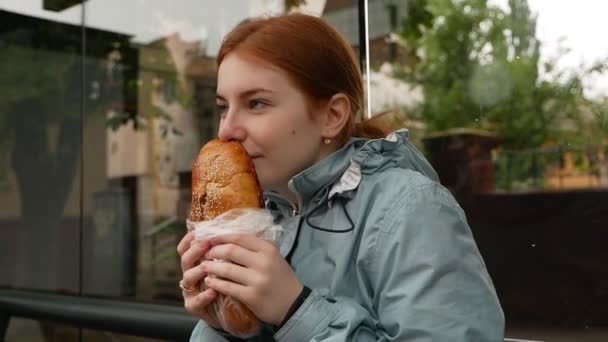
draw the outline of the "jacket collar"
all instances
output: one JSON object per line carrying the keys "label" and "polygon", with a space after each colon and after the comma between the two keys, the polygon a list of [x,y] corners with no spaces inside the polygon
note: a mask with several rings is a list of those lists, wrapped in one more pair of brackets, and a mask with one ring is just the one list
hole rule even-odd
{"label": "jacket collar", "polygon": [[[417,149],[409,142],[407,129],[397,131],[384,138],[371,140],[360,138],[351,138],[344,147],[314,165],[294,176],[289,182],[289,186],[299,199],[298,210],[310,207],[310,202],[314,201],[316,205],[326,199],[332,185],[339,181],[349,167],[353,164],[360,168],[359,173],[364,174],[372,174],[388,168],[397,167],[416,171],[439,183],[439,179],[433,168]],[[290,202],[275,193],[267,193],[266,198],[276,206],[292,210],[296,209],[294,204],[288,205]],[[349,190],[348,186],[341,190]]]}
{"label": "jacket collar", "polygon": [[294,191],[299,200],[300,210],[307,207],[312,200],[319,202],[322,200],[330,186],[338,180],[349,166],[353,156],[367,139],[355,138],[351,138],[347,144],[337,151],[305,170],[294,176],[289,183],[289,188]]}

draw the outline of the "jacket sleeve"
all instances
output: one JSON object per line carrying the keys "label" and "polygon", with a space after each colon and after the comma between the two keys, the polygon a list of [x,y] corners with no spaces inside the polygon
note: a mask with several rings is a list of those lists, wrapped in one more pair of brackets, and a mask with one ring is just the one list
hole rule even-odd
{"label": "jacket sleeve", "polygon": [[212,328],[203,320],[199,320],[192,333],[190,338],[190,342],[229,342],[229,340],[225,338],[221,333],[216,330]]}
{"label": "jacket sleeve", "polygon": [[492,284],[474,241],[463,212],[447,190],[438,184],[427,183],[405,193],[382,215],[383,219],[364,233],[365,248],[372,248],[366,276],[369,282],[373,308],[370,313],[361,305],[345,298],[327,298],[316,289],[292,317],[275,336],[276,341],[321,341],[325,342],[350,341],[451,341],[504,341],[504,317]]}

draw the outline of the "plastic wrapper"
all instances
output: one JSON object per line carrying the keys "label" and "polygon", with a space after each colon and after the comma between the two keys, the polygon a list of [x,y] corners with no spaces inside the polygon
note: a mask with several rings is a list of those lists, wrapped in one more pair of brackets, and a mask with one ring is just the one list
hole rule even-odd
{"label": "plastic wrapper", "polygon": [[[274,224],[272,215],[263,209],[233,209],[211,220],[198,222],[187,221],[188,230],[194,230],[195,240],[205,240],[219,235],[232,234],[251,234],[268,241],[278,244],[282,231],[282,227]],[[213,313],[225,331],[237,337],[246,338],[257,335],[260,331],[262,324],[243,303],[231,297],[219,294],[209,311]],[[202,291],[206,288],[203,281],[201,283]]]}

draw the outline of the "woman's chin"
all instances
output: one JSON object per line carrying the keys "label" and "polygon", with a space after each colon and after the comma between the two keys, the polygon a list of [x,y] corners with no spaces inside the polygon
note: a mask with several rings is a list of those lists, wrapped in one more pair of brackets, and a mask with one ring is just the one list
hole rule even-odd
{"label": "woman's chin", "polygon": [[264,177],[259,175],[258,173],[258,177],[260,184],[261,189],[262,187],[263,192],[276,192],[280,193],[280,190],[270,182]]}

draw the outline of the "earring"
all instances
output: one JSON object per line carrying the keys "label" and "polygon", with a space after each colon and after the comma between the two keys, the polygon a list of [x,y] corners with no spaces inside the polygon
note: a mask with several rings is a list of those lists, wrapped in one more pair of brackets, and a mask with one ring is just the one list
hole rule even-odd
{"label": "earring", "polygon": [[325,138],[324,141],[325,144],[328,145],[330,144],[332,140],[329,138]]}

